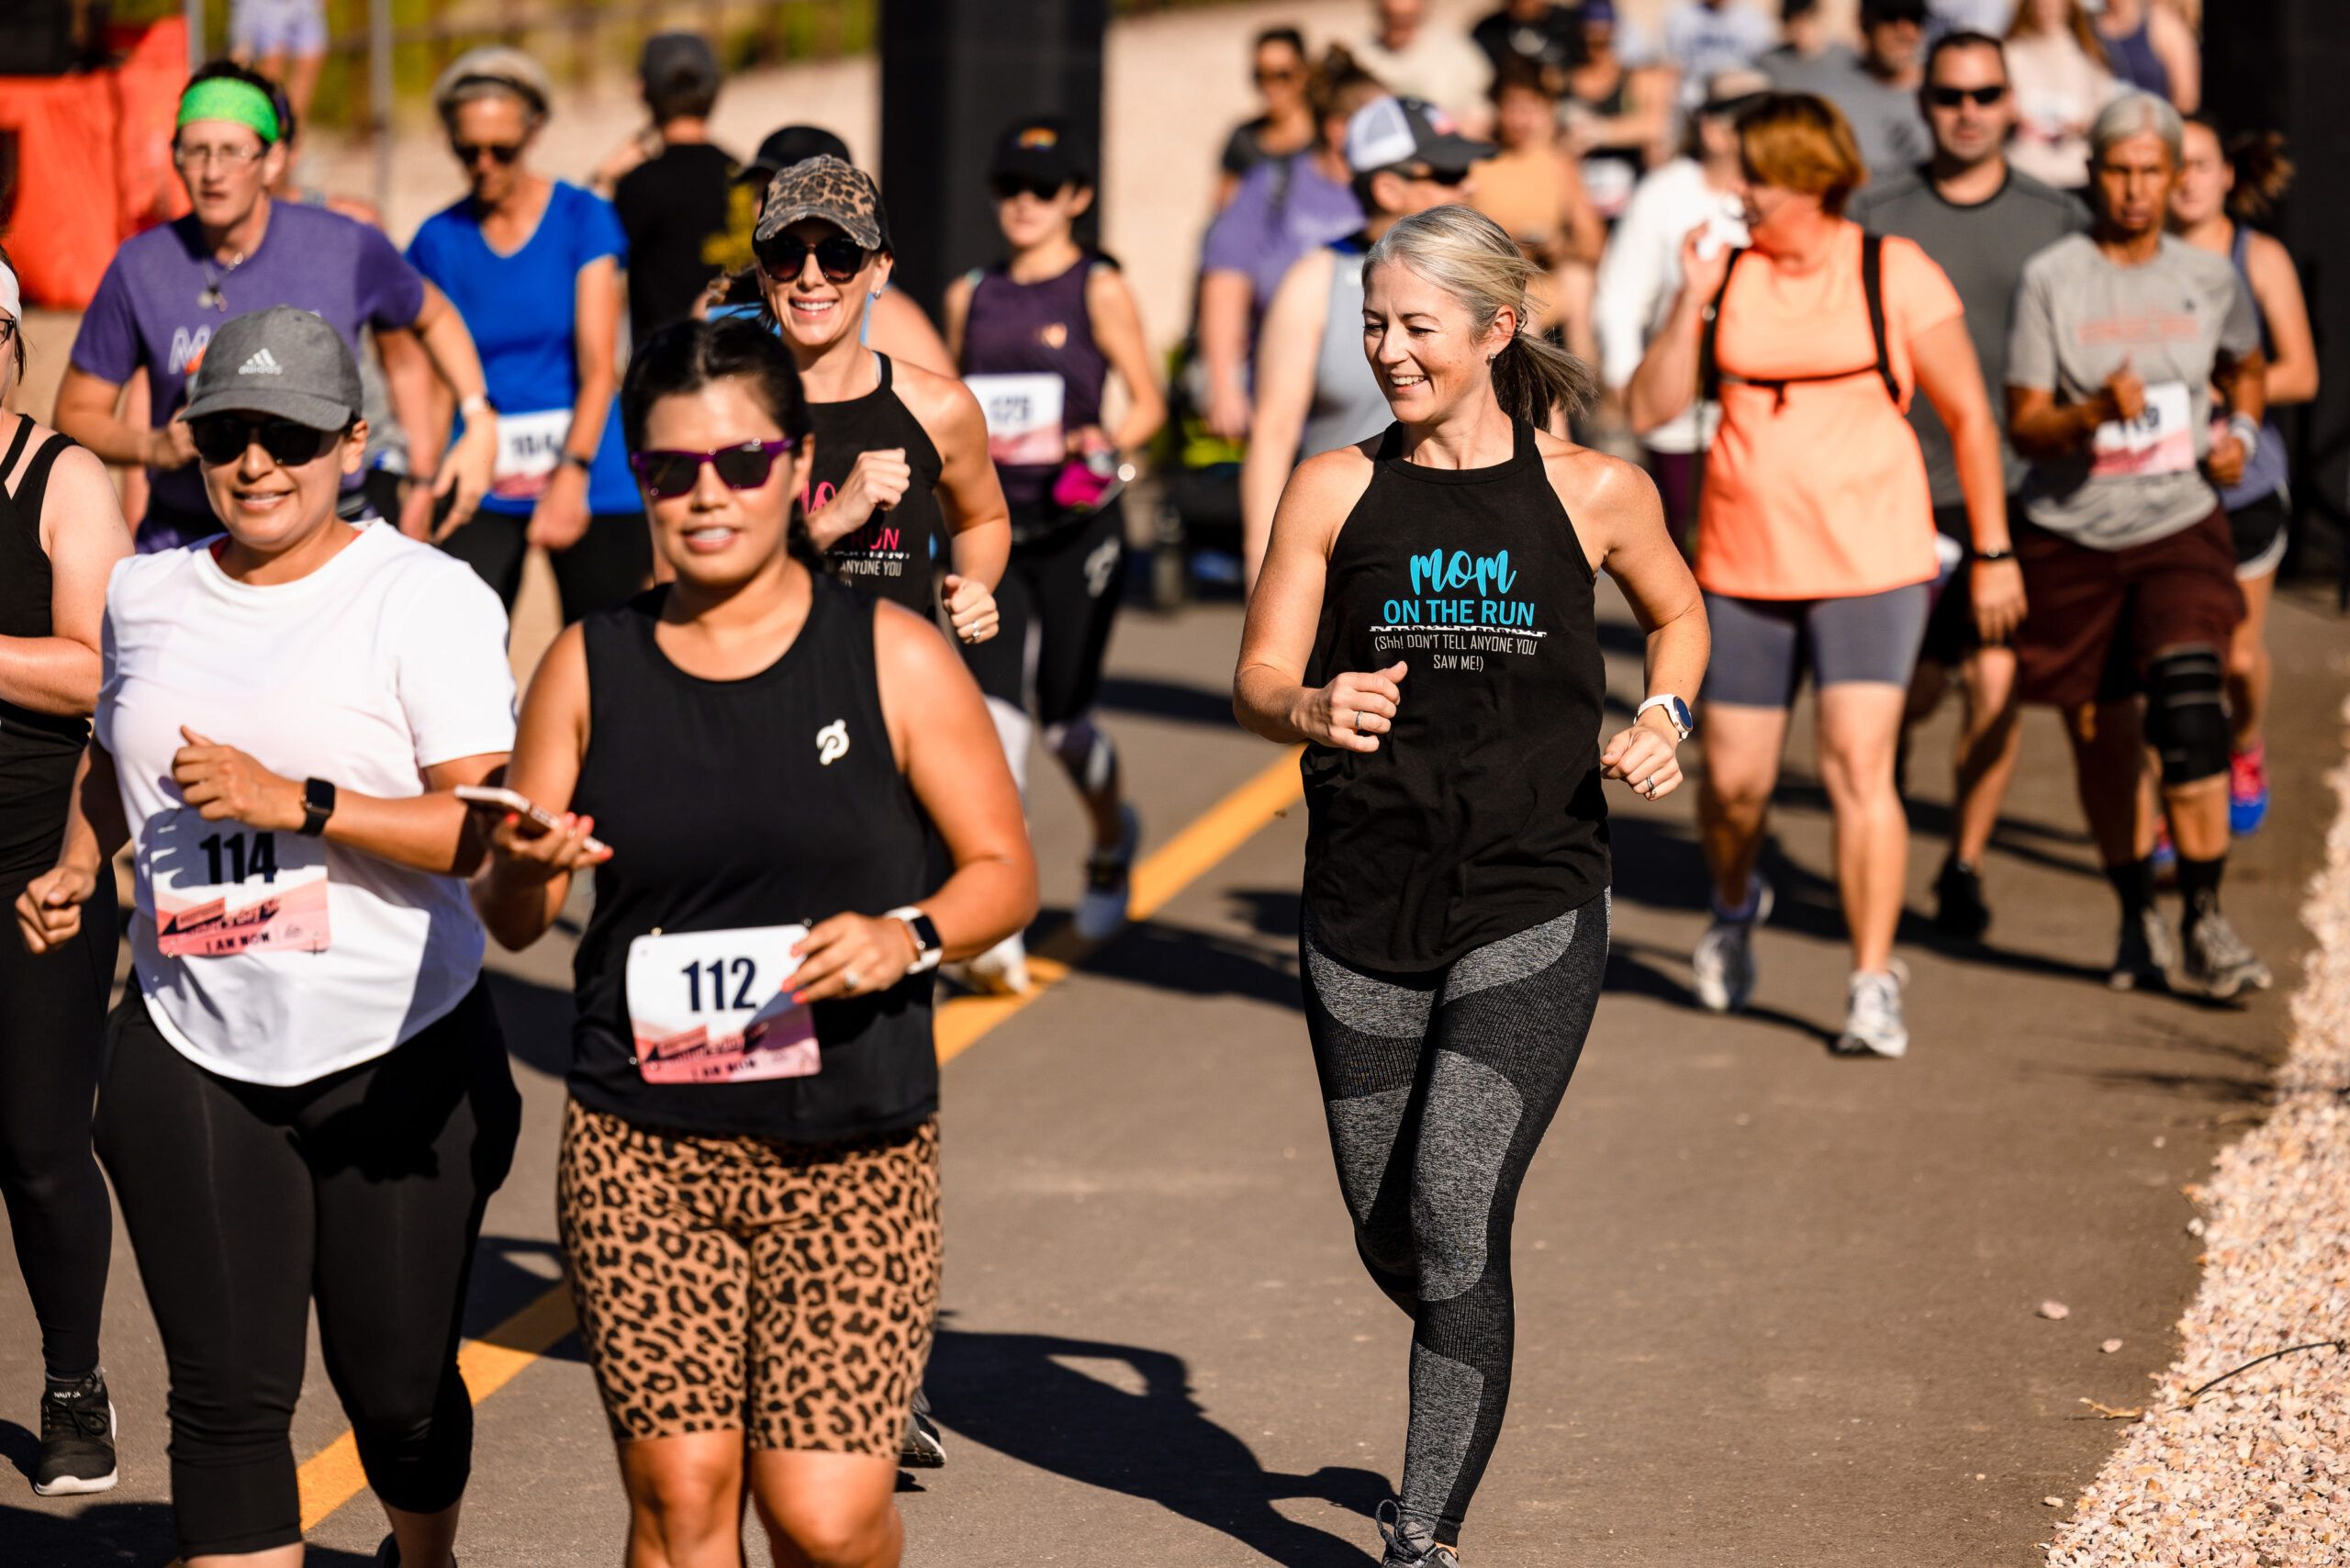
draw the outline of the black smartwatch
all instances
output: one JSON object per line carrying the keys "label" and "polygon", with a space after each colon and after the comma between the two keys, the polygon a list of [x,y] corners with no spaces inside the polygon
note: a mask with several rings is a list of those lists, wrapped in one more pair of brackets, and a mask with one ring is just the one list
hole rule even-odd
{"label": "black smartwatch", "polygon": [[943,956],[939,935],[934,923],[924,912],[916,906],[905,906],[887,912],[885,918],[896,919],[905,925],[916,946],[916,957],[907,969],[908,975],[923,973],[935,968]]}
{"label": "black smartwatch", "polygon": [[576,468],[586,474],[592,474],[595,461],[593,456],[586,456],[571,452],[565,452],[562,460],[564,464]]}
{"label": "black smartwatch", "polygon": [[304,821],[298,831],[299,836],[319,837],[337,806],[337,788],[331,781],[312,778],[306,780],[303,787]]}

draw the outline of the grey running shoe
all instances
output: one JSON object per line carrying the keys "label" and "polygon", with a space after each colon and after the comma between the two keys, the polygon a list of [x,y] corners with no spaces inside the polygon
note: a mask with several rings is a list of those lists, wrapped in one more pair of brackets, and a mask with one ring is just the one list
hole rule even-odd
{"label": "grey running shoe", "polygon": [[2114,991],[2126,991],[2143,988],[2166,989],[2169,970],[2179,962],[2177,943],[2157,910],[2150,904],[2134,922],[2125,916],[2115,958],[2109,972],[2108,984]]}
{"label": "grey running shoe", "polygon": [[1751,947],[1752,929],[1768,920],[1775,898],[1770,884],[1758,877],[1754,881],[1754,912],[1743,920],[1723,918],[1718,911],[1692,955],[1693,983],[1701,1006],[1717,1013],[1741,1012],[1750,1002],[1756,981],[1756,969]]}
{"label": "grey running shoe", "polygon": [[1414,1542],[1402,1519],[1399,1505],[1392,1499],[1380,1503],[1375,1518],[1385,1549],[1381,1568],[1460,1568],[1460,1560],[1453,1548],[1430,1541]]}
{"label": "grey running shoe", "polygon": [[2212,909],[2199,917],[2191,931],[2184,933],[2183,979],[2217,1001],[2232,998],[2246,989],[2267,990],[2273,982],[2269,969],[2234,931],[2223,914]]}
{"label": "grey running shoe", "polygon": [[45,1391],[40,1402],[40,1435],[32,1487],[37,1495],[47,1496],[85,1495],[108,1491],[118,1484],[115,1414],[101,1369],[63,1391]]}
{"label": "grey running shoe", "polygon": [[1848,1019],[1834,1049],[1840,1054],[1898,1058],[1906,1053],[1908,1042],[1901,994],[1908,979],[1906,966],[1896,958],[1886,971],[1854,971],[1848,980]]}
{"label": "grey running shoe", "polygon": [[931,1417],[926,1390],[918,1387],[902,1437],[899,1462],[910,1469],[937,1469],[946,1466],[946,1455],[940,1430]]}

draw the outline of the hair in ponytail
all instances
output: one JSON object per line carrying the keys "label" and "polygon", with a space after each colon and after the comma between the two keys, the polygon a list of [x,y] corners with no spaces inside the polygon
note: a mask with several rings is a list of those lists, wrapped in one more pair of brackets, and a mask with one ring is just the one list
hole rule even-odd
{"label": "hair in ponytail", "polygon": [[2223,141],[2224,153],[2234,170],[2235,181],[2227,203],[2231,216],[2244,222],[2272,220],[2297,171],[2294,163],[2285,151],[2285,137],[2275,131],[2239,134]]}
{"label": "hair in ponytail", "polygon": [[1505,308],[1514,312],[1517,330],[1492,362],[1492,377],[1497,402],[1511,417],[1540,427],[1547,424],[1554,409],[1572,416],[1588,407],[1596,386],[1590,367],[1562,348],[1530,330],[1528,289],[1535,270],[1515,241],[1493,219],[1466,207],[1449,204],[1400,219],[1371,247],[1362,265],[1365,283],[1374,269],[1391,263],[1404,265],[1458,301],[1470,312],[1472,334],[1483,334]]}

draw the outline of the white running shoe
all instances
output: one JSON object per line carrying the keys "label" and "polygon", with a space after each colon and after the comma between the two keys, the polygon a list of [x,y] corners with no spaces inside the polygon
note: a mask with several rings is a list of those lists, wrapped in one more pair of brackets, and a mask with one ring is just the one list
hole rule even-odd
{"label": "white running shoe", "polygon": [[1903,1014],[1902,990],[1909,977],[1901,959],[1892,958],[1885,971],[1852,971],[1848,982],[1848,1013],[1845,1026],[1834,1048],[1841,1055],[1872,1054],[1890,1058],[1903,1057],[1908,1046],[1908,1034]]}
{"label": "white running shoe", "polygon": [[1080,936],[1089,942],[1102,942],[1118,932],[1127,922],[1132,866],[1139,844],[1139,817],[1131,804],[1121,806],[1122,833],[1117,846],[1110,850],[1096,850],[1087,858],[1086,884],[1074,913],[1074,925]]}
{"label": "white running shoe", "polygon": [[978,992],[1001,995],[1027,993],[1032,984],[1026,959],[1024,935],[1015,933],[963,964],[955,967],[955,977]]}
{"label": "white running shoe", "polygon": [[1750,943],[1754,928],[1768,920],[1775,898],[1771,885],[1757,875],[1753,882],[1753,912],[1744,919],[1727,919],[1717,909],[1713,922],[1700,939],[1692,956],[1693,982],[1698,1001],[1706,1009],[1718,1013],[1741,1012],[1750,1002],[1756,982],[1756,968]]}

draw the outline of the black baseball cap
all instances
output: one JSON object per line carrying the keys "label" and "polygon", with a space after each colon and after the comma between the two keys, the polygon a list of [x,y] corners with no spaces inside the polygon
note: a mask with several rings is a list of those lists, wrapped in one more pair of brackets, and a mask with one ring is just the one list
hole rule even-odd
{"label": "black baseball cap", "polygon": [[352,352],[338,330],[317,314],[283,304],[234,318],[220,326],[209,341],[189,388],[189,399],[180,417],[194,420],[222,411],[271,414],[323,431],[343,431],[359,416],[363,397],[359,371]]}
{"label": "black baseball cap", "polygon": [[990,165],[989,178],[1033,180],[1040,185],[1091,186],[1095,175],[1092,148],[1059,117],[1039,117],[1016,121],[1001,135]]}
{"label": "black baseball cap", "polygon": [[1862,24],[1907,22],[1924,27],[1930,19],[1927,0],[1861,0],[1860,14]]}
{"label": "black baseball cap", "polygon": [[829,156],[845,163],[855,163],[846,142],[829,129],[811,125],[797,124],[778,129],[760,143],[751,164],[776,173],[813,157]]}

